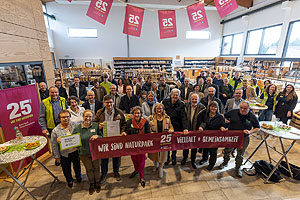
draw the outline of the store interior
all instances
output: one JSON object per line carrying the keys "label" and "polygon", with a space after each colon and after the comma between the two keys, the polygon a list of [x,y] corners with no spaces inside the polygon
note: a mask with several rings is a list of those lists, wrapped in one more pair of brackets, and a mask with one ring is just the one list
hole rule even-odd
{"label": "store interior", "polygon": [[[179,70],[189,78],[192,84],[196,84],[196,78],[203,72],[214,72],[222,77],[233,78],[235,73],[239,72],[242,78],[249,80],[255,77],[258,81],[258,86],[262,88],[265,80],[271,80],[281,92],[287,84],[292,84],[299,98],[300,96],[300,0],[237,0],[239,7],[221,19],[213,1],[204,1],[209,27],[200,31],[192,31],[185,8],[199,1],[191,0],[114,0],[105,25],[87,16],[90,0],[3,0],[0,4],[0,88],[5,89],[44,82],[49,86],[54,86],[55,80],[60,79],[67,90],[74,82],[74,77],[79,76],[81,82],[88,88],[93,88],[93,82],[105,73],[113,75],[116,80],[125,77],[131,78],[140,76],[144,78],[151,75],[154,82],[158,82],[161,76],[166,77],[167,83],[175,87],[178,81],[175,73]],[[138,188],[128,177],[132,167],[128,156],[122,160],[121,175],[125,178],[120,182],[115,182],[113,178],[109,178],[101,193],[91,197],[85,192],[88,184],[84,183],[71,189],[62,184],[49,194],[50,199],[81,199],[85,198],[98,199],[205,199],[300,199],[299,182],[291,179],[275,184],[264,184],[262,179],[255,176],[243,176],[243,180],[234,178],[231,171],[222,170],[211,173],[200,169],[196,171],[187,166],[166,167],[167,178],[160,179],[153,175],[149,158],[146,162],[146,173],[148,188]],[[124,19],[127,3],[144,9],[143,23],[140,37],[123,34]],[[157,10],[176,10],[177,37],[160,39],[158,15]],[[298,157],[300,149],[298,141],[290,154],[290,162],[300,166]],[[60,168],[55,167],[52,159],[48,159],[45,165],[63,180],[63,174]],[[34,190],[34,194],[41,197],[46,190],[36,185],[33,177],[29,182]],[[37,167],[33,172],[36,177],[40,176],[43,186],[49,186],[49,181]],[[260,141],[254,139],[245,154],[247,158]],[[0,180],[0,189],[7,192],[9,183]],[[256,159],[266,159],[267,153],[260,150]],[[270,143],[276,149],[281,147],[273,137]],[[222,162],[222,151],[219,151],[217,164]],[[294,110],[300,110],[300,100]],[[20,199],[31,199],[27,194]],[[232,159],[230,165],[234,166]],[[111,162],[108,167],[112,169]]]}

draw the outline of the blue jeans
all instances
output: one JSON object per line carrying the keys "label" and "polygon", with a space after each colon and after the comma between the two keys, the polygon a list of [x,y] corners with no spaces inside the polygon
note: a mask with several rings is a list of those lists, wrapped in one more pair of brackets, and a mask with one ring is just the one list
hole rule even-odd
{"label": "blue jeans", "polygon": [[272,120],[273,110],[262,110],[264,111],[260,111],[259,114],[259,121],[270,121]]}

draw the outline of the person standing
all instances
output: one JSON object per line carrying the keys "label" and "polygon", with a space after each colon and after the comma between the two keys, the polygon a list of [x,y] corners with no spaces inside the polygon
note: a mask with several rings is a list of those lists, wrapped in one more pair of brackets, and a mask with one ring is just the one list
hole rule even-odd
{"label": "person standing", "polygon": [[298,101],[298,97],[295,91],[295,89],[293,85],[289,84],[288,83],[282,92],[281,91],[277,97],[277,100],[278,102],[275,108],[275,113],[276,118],[279,118],[283,123],[287,124],[288,119],[291,119],[293,114],[293,110],[294,110],[296,106]]}
{"label": "person standing", "polygon": [[115,107],[118,108],[119,108],[120,100],[121,102],[121,97],[117,92],[117,86],[113,84],[110,86],[110,94],[108,95],[111,95],[113,99]]}
{"label": "person standing", "polygon": [[204,96],[204,93],[200,91],[200,86],[196,84],[196,85],[193,86],[193,91],[194,92],[190,93],[189,98],[188,102],[189,101],[191,100],[191,96],[195,93],[198,95],[199,99],[200,102],[201,100]]}
{"label": "person standing", "polygon": [[92,121],[94,113],[90,110],[85,110],[83,114],[83,118],[84,120],[81,124],[77,125],[73,131],[74,134],[79,133],[80,133],[82,146],[80,146],[79,150],[80,158],[86,170],[90,187],[89,188],[89,194],[92,195],[95,191],[95,189],[98,194],[101,190],[100,177],[100,168],[99,159],[95,160],[92,160],[90,148],[89,143],[90,140],[95,140],[102,137],[102,133],[98,128],[98,124]]}
{"label": "person standing", "polygon": [[255,91],[257,96],[259,96],[260,92],[260,89],[258,85],[257,84],[257,79],[256,78],[252,78],[250,81],[250,86],[254,88]]}
{"label": "person standing", "polygon": [[235,77],[230,79],[229,82],[229,84],[233,87],[234,91],[237,87],[238,88],[242,87],[242,79],[240,78],[240,74],[241,73],[237,72],[235,73]]}
{"label": "person standing", "polygon": [[[124,115],[122,111],[114,106],[114,104],[113,97],[110,95],[106,95],[104,98],[104,108],[99,110],[96,114],[96,116],[94,121],[98,123],[99,123],[99,128],[103,133],[104,122],[115,121],[119,121],[120,133],[125,132],[126,124],[125,116]],[[107,175],[108,171],[108,166],[109,158],[103,158],[105,159],[101,159],[101,175],[100,180],[101,184],[105,182],[106,180]],[[112,157],[113,164],[113,168],[114,176],[118,182],[121,180],[119,172],[120,162],[121,157],[115,157],[113,159]]]}
{"label": "person standing", "polygon": [[[174,130],[170,118],[165,112],[163,104],[159,103],[157,103],[154,108],[154,110],[153,114],[149,116],[148,120],[150,128],[150,132],[153,133],[169,132],[173,132]],[[164,163],[167,161],[167,151],[162,151],[164,152],[148,153],[148,157],[153,161],[154,165],[153,171],[156,172],[158,166],[159,177],[162,178],[164,173],[163,170]]]}
{"label": "person standing", "polygon": [[268,86],[272,84],[271,81],[272,80],[265,80],[264,82],[264,86],[261,90],[261,94],[264,93],[264,92]]}
{"label": "person standing", "polygon": [[[132,118],[128,120],[126,126],[126,130],[120,135],[127,136],[125,135],[145,134],[150,133],[150,130],[149,123],[146,119],[142,117],[142,111],[141,107],[137,106],[132,109]],[[131,155],[132,163],[133,161],[135,171],[131,174],[129,178],[133,178],[134,177],[139,173],[140,177],[140,183],[142,187],[145,187],[146,181],[145,183],[144,174],[145,161],[146,157],[145,154],[140,154],[136,155]]]}
{"label": "person standing", "polygon": [[245,100],[243,99],[242,98],[243,90],[241,89],[236,89],[234,93],[234,98],[232,98],[228,100],[227,100],[224,110],[225,113],[233,109],[239,109],[240,107],[240,103]]}
{"label": "person standing", "polygon": [[242,82],[243,87],[241,88],[243,92],[243,94],[242,98],[246,100],[252,100],[256,99],[257,96],[254,88],[248,85],[248,80],[245,80],[245,78]]}
{"label": "person standing", "polygon": [[[184,132],[184,134],[188,134],[188,124],[187,115],[186,115],[184,102],[179,99],[180,94],[180,90],[176,88],[175,88],[171,90],[170,98],[163,100],[162,104],[163,104],[165,108],[166,114],[170,116],[172,125],[173,125],[175,133],[176,132]],[[176,155],[177,151],[172,151],[172,165],[176,165]],[[170,161],[169,153],[168,152],[168,157],[166,163],[164,164],[168,165]]]}
{"label": "person standing", "polygon": [[[258,131],[260,127],[259,122],[256,116],[250,110],[250,105],[248,101],[243,101],[240,105],[240,109],[235,109],[228,112],[224,114],[225,119],[229,120],[229,124],[228,128],[222,128],[221,131],[234,130],[243,130],[244,136],[244,141],[243,148],[237,148],[237,155],[235,159],[235,167],[237,175],[240,179],[242,176],[242,171],[241,167],[243,160],[244,153],[247,148],[249,144],[250,138],[249,140],[249,135]],[[233,148],[225,148],[224,151],[224,159],[223,163],[219,166],[219,169],[223,169],[223,168],[228,166],[228,163],[230,159],[230,155],[233,150]]]}
{"label": "person standing", "polygon": [[[186,110],[188,121],[188,129],[189,131],[193,131],[198,130],[198,128],[200,124],[197,123],[200,121],[202,121],[203,118],[206,110],[206,107],[202,104],[201,104],[199,100],[199,96],[195,93],[191,93],[191,95],[190,102],[186,104],[185,110]],[[193,168],[196,169],[197,169],[197,164],[196,166],[195,159],[196,161],[197,148],[193,149],[191,149],[191,163]],[[181,165],[185,165],[188,157],[189,151],[189,149],[185,149],[184,151],[183,149],[183,160],[181,161]]]}
{"label": "person standing", "polygon": [[71,98],[70,96],[68,100],[68,104],[70,107],[68,109],[69,113],[70,111],[71,117],[70,121],[74,123],[75,123],[75,125],[81,124],[83,121],[83,113],[85,110],[85,108],[83,107],[79,107],[78,105],[80,101],[77,97],[73,96],[71,96]]}
{"label": "person standing", "polygon": [[123,82],[123,80],[121,77],[118,81],[118,89],[117,87],[118,94],[122,95],[126,93],[126,86]]}
{"label": "person standing", "polygon": [[213,84],[217,85],[219,88],[224,84],[224,82],[221,77],[221,73],[220,75],[219,72],[213,80]]}
{"label": "person standing", "polygon": [[57,88],[53,86],[49,88],[49,94],[50,96],[42,101],[40,105],[39,124],[41,126],[42,132],[45,135],[51,136],[50,135],[52,131],[60,122],[58,115],[62,110],[66,110],[68,107],[67,103],[65,98],[58,96],[58,88]]}
{"label": "person standing", "polygon": [[228,99],[232,98],[232,97],[234,93],[233,87],[229,84],[228,83],[228,78],[224,78],[223,84],[221,85],[219,89],[220,89],[220,99],[223,105],[225,105]]}
{"label": "person standing", "polygon": [[62,85],[62,81],[59,79],[55,81],[55,85],[59,90],[59,96],[64,97],[66,99],[68,99],[68,95],[66,90]]}
{"label": "person standing", "polygon": [[100,83],[101,86],[105,88],[107,94],[111,93],[110,92],[110,87],[112,83],[108,81],[108,75],[106,72],[103,76],[103,80],[104,78],[103,82]]}
{"label": "person standing", "polygon": [[72,148],[65,150],[60,150],[59,147],[59,143],[61,143],[61,137],[71,135],[73,132],[74,127],[75,129],[75,124],[71,122],[70,121],[71,113],[67,110],[63,110],[58,114],[58,118],[62,122],[54,128],[51,135],[51,144],[53,157],[54,157],[57,163],[61,163],[61,166],[68,185],[71,189],[73,187],[73,183],[74,181],[72,175],[71,167],[71,163],[73,163],[73,168],[74,170],[77,183],[81,183],[82,180],[81,175],[81,169],[80,162],[79,153],[77,148]]}
{"label": "person standing", "polygon": [[[201,103],[208,109],[208,105],[209,105],[211,101],[216,101],[218,103],[219,109],[220,112],[223,113],[223,108],[224,108],[222,103],[220,99],[218,99],[215,95],[216,91],[214,87],[209,87],[208,90],[208,95],[205,97],[201,99]],[[208,80],[210,78],[209,76]]]}
{"label": "person standing", "polygon": [[264,93],[263,92],[259,98],[258,98],[261,102],[261,104],[266,105],[268,108],[265,110],[259,112],[259,121],[271,121],[272,119],[273,111],[274,113],[277,102],[277,98],[278,94],[276,93],[277,89],[277,86],[273,84],[270,84],[266,89]]}
{"label": "person standing", "polygon": [[[224,128],[225,122],[224,118],[223,117],[220,113],[218,108],[220,107],[216,101],[211,101],[208,107],[207,111],[199,128],[200,132],[204,130],[221,130],[221,128]],[[202,158],[199,163],[201,165],[207,162],[209,156],[209,164],[207,168],[208,171],[212,170],[216,162],[217,158],[217,154],[218,148],[204,148]]]}
{"label": "person standing", "polygon": [[132,81],[133,94],[139,97],[141,93],[141,86],[137,83],[137,79],[135,76]]}
{"label": "person standing", "polygon": [[122,96],[121,98],[119,107],[124,113],[129,114],[130,114],[132,108],[136,106],[140,106],[140,102],[138,97],[137,96],[132,94],[132,87],[129,85],[127,85],[126,88],[126,95]]}
{"label": "person standing", "polygon": [[87,92],[85,86],[82,84],[80,84],[80,80],[79,77],[74,77],[74,83],[73,85],[69,87],[69,96],[74,96],[78,98],[82,101],[85,101],[85,96],[86,98]]}
{"label": "person standing", "polygon": [[147,93],[151,90],[152,86],[152,78],[153,77],[149,76],[148,75],[146,83],[143,84],[142,89],[142,90],[147,92]]}
{"label": "person standing", "polygon": [[208,88],[212,87],[215,88],[215,94],[216,98],[219,98],[219,87],[217,85],[213,84],[212,83],[212,78],[210,77],[209,76],[206,80],[206,85],[205,83],[203,94],[204,92],[204,97],[207,97],[208,95]]}
{"label": "person standing", "polygon": [[102,104],[103,102],[103,97],[107,94],[106,90],[103,86],[99,85],[99,81],[98,80],[94,80],[94,87],[92,88],[92,92],[93,91],[95,95],[95,99],[101,102]]}
{"label": "person standing", "polygon": [[39,92],[41,100],[43,100],[49,97],[49,91],[45,82],[41,82],[40,84],[39,82]]}
{"label": "person standing", "polygon": [[157,100],[158,102],[162,102],[163,100],[169,96],[170,91],[170,87],[166,82],[166,81],[165,77],[160,77],[160,83],[158,87],[158,95]]}
{"label": "person standing", "polygon": [[143,117],[146,119],[148,119],[149,116],[153,114],[154,108],[156,103],[156,99],[154,97],[154,93],[153,91],[149,91],[147,95],[147,101],[142,104],[142,109]]}
{"label": "person standing", "polygon": [[82,105],[83,108],[91,110],[95,113],[102,108],[103,108],[103,104],[99,101],[95,99],[95,96],[94,91],[91,90],[87,92],[87,94],[88,100],[84,103]]}
{"label": "person standing", "polygon": [[193,87],[191,83],[190,85],[190,81],[187,77],[186,79],[185,77],[184,82],[179,89],[180,89],[181,93],[180,91],[181,100],[185,102],[184,103],[188,102],[189,95],[192,91],[193,93]]}

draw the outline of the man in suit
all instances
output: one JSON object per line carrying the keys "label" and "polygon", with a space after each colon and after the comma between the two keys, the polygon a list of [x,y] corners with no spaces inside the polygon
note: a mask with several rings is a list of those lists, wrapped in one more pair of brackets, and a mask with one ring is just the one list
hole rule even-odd
{"label": "man in suit", "polygon": [[85,96],[86,98],[87,93],[86,89],[84,85],[80,84],[80,80],[79,77],[74,77],[74,83],[71,87],[70,85],[69,92],[69,96],[74,96],[78,97],[81,101],[85,101]]}
{"label": "man in suit", "polygon": [[66,99],[68,99],[68,95],[65,88],[62,86],[62,81],[59,79],[55,81],[55,85],[59,90],[59,96],[64,97]]}
{"label": "man in suit", "polygon": [[137,83],[137,79],[135,76],[132,81],[132,84],[133,94],[139,97],[141,92],[141,86]]}
{"label": "man in suit", "polygon": [[244,80],[242,81],[243,87],[241,88],[243,92],[242,98],[246,100],[252,100],[256,99],[257,96],[254,88],[248,85],[248,80]]}
{"label": "man in suit", "polygon": [[215,89],[215,94],[216,98],[219,98],[219,87],[211,82],[213,81],[211,77],[209,77],[206,79],[206,83],[204,87],[204,93],[203,91],[204,95],[205,98],[208,94],[208,88],[210,87],[214,87]]}
{"label": "man in suit", "polygon": [[162,102],[165,99],[169,97],[170,90],[170,86],[166,83],[166,81],[165,77],[160,77],[160,83],[158,87],[158,97],[157,95],[158,102]]}
{"label": "man in suit", "polygon": [[180,97],[181,96],[182,101],[184,101],[184,103],[187,103],[189,96],[190,93],[193,92],[193,87],[190,83],[190,81],[187,77],[186,79],[185,77],[184,82],[181,86],[180,89],[181,93]]}
{"label": "man in suit", "polygon": [[84,103],[82,104],[82,108],[83,106],[86,110],[88,109],[92,110],[94,113],[98,113],[96,112],[100,109],[104,107],[103,106],[102,102],[99,101],[95,99],[95,95],[93,91],[91,90],[92,91],[88,91],[87,94],[88,100]]}
{"label": "man in suit", "polygon": [[233,109],[239,109],[240,105],[240,104],[243,100],[242,98],[243,90],[239,88],[240,89],[236,89],[233,96],[235,98],[228,99],[225,106],[224,110],[224,114],[225,113]]}
{"label": "man in suit", "polygon": [[126,95],[122,96],[121,99],[119,107],[124,113],[129,114],[131,113],[132,108],[136,106],[140,106],[139,98],[136,95],[132,94],[132,87],[129,85],[127,85],[126,88]]}

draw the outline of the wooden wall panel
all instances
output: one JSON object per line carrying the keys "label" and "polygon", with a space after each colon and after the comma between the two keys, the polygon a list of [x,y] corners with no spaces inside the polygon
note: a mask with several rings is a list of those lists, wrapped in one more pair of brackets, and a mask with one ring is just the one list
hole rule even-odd
{"label": "wooden wall panel", "polygon": [[44,18],[42,7],[41,1],[39,0],[30,0],[31,2],[33,15],[35,23],[35,25],[36,29],[41,31],[46,32],[46,30]]}
{"label": "wooden wall panel", "polygon": [[32,11],[33,10],[31,5],[29,1],[27,0],[14,0],[15,8],[16,15],[15,16],[17,19],[17,24],[27,27],[29,27],[35,29],[35,23]]}
{"label": "wooden wall panel", "polygon": [[5,0],[0,0],[0,19],[2,19],[2,20],[14,23],[17,23],[17,18],[15,18],[16,13],[15,9],[15,5],[14,5],[13,1]]}
{"label": "wooden wall panel", "polygon": [[0,21],[0,32],[17,36],[24,37],[32,38],[33,39],[38,38],[37,35],[38,31],[28,28],[16,25],[8,22]]}
{"label": "wooden wall panel", "polygon": [[47,79],[47,83],[48,87],[56,85],[55,84],[55,77],[54,73],[52,60],[43,60],[44,68]]}

